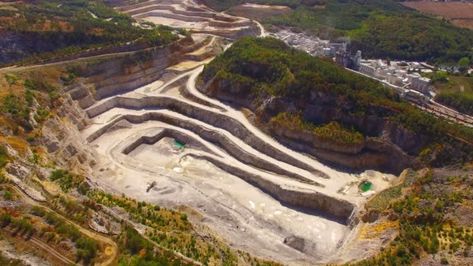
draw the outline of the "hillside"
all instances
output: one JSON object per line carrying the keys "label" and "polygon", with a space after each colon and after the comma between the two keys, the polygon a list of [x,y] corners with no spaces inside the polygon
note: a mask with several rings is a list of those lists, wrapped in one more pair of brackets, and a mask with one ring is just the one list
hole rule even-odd
{"label": "hillside", "polygon": [[380,236],[386,236],[394,229],[399,231],[386,246],[373,256],[350,265],[430,265],[471,265],[472,257],[473,233],[470,212],[471,214],[471,185],[473,178],[471,165],[466,165],[461,169],[424,169],[418,172],[408,171],[403,173],[401,182],[395,186],[382,192],[370,200],[367,204],[364,219],[366,223],[360,231],[358,246],[374,240]]}
{"label": "hillside", "polygon": [[[255,0],[251,3],[287,5],[293,9],[289,14],[276,15],[262,21],[267,25],[271,25],[279,27],[290,27],[312,33],[326,39],[335,39],[342,36],[349,37],[352,43],[351,49],[355,51],[361,49],[366,57],[385,58],[407,60],[418,60],[439,63],[456,63],[461,57],[471,56],[471,47],[473,43],[473,31],[466,29],[457,28],[449,23],[427,15],[423,15],[392,0],[356,1],[352,0],[348,1],[335,0],[317,1],[284,0],[276,1]],[[216,9],[225,9],[241,3],[243,1],[215,1],[208,0],[203,1]]]}
{"label": "hillside", "polygon": [[42,0],[32,2],[24,1],[0,4],[0,65],[10,64],[21,59],[24,63],[39,62],[46,59],[49,61],[70,58],[76,58],[82,55],[92,55],[115,52],[135,50],[143,48],[168,44],[177,38],[177,34],[173,34],[172,29],[151,24],[138,26],[135,20],[112,9],[99,0],[95,1],[81,0],[67,1]]}
{"label": "hillside", "polygon": [[233,46],[207,66],[202,74],[201,90],[209,95],[250,109],[255,113],[260,126],[293,148],[310,153],[321,159],[343,167],[358,169],[373,168],[397,172],[407,167],[425,165],[443,165],[471,159],[473,134],[471,129],[451,124],[433,117],[398,99],[396,95],[376,82],[349,72],[325,60],[311,57],[305,53],[294,50],[277,40],[269,38],[261,39],[246,38],[236,42]]}

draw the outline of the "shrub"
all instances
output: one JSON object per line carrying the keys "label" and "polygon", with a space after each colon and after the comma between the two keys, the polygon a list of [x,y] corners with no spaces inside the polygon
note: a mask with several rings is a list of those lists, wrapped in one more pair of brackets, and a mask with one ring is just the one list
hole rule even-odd
{"label": "shrub", "polygon": [[31,209],[31,213],[36,216],[40,217],[44,217],[46,215],[46,211],[42,208],[38,206],[33,206]]}
{"label": "shrub", "polygon": [[271,119],[271,122],[290,129],[293,130],[304,130],[308,131],[319,138],[332,143],[346,145],[359,144],[363,142],[364,136],[360,133],[353,129],[349,129],[344,127],[340,124],[334,121],[327,124],[322,125],[318,125],[308,122],[303,119],[301,115],[283,112],[276,116]]}
{"label": "shrub", "polygon": [[68,171],[66,170],[61,169],[57,169],[52,172],[50,176],[50,180],[58,183],[63,191],[67,192],[72,188],[77,186],[81,183],[80,177],[74,175]]}
{"label": "shrub", "polygon": [[27,108],[26,107],[21,98],[13,94],[8,94],[3,100],[2,106],[2,110],[10,115],[14,120],[19,121],[25,119],[27,120],[29,117],[29,109]]}
{"label": "shrub", "polygon": [[130,253],[134,255],[139,253],[142,250],[146,250],[151,249],[151,244],[139,234],[136,230],[132,228],[127,226],[125,229],[125,235],[124,246]]}
{"label": "shrub", "polygon": [[473,93],[467,92],[442,92],[437,95],[435,99],[437,101],[446,105],[461,112],[471,115],[473,115]]}
{"label": "shrub", "polygon": [[4,227],[9,225],[12,221],[12,216],[9,214],[4,213],[0,215],[0,223],[1,227]]}
{"label": "shrub", "polygon": [[18,229],[16,230],[22,234],[31,234],[35,232],[35,230],[32,224],[25,218],[21,218],[23,219],[13,220],[12,219],[12,224]]}
{"label": "shrub", "polygon": [[1,145],[0,146],[0,169],[1,169],[8,163],[9,159],[8,152],[5,146]]}
{"label": "shrub", "polygon": [[13,198],[13,196],[11,192],[7,190],[5,192],[4,190],[3,198],[6,200],[12,200]]}
{"label": "shrub", "polygon": [[97,253],[98,245],[96,241],[92,239],[84,237],[80,237],[76,242],[76,245],[78,249],[77,254],[77,256],[79,260],[83,260],[86,265],[90,263]]}
{"label": "shrub", "polygon": [[18,77],[16,75],[12,74],[5,74],[5,79],[9,85],[10,86],[15,85],[18,79]]}
{"label": "shrub", "polygon": [[81,182],[79,186],[78,187],[78,192],[83,195],[86,195],[90,189],[90,187],[88,183],[86,182]]}

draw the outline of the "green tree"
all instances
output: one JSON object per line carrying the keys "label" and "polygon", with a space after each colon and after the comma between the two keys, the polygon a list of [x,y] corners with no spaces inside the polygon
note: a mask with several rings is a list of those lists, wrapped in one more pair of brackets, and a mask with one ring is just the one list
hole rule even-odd
{"label": "green tree", "polygon": [[461,71],[466,71],[470,65],[470,59],[468,57],[465,57],[461,58],[458,62],[458,66],[459,66]]}
{"label": "green tree", "polygon": [[433,76],[432,78],[432,82],[447,82],[448,80],[448,73],[445,71],[436,71]]}

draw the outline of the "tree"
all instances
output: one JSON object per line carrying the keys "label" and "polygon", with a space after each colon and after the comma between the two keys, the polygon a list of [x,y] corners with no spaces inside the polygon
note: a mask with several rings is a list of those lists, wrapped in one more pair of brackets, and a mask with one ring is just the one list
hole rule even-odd
{"label": "tree", "polygon": [[470,65],[470,59],[468,57],[465,57],[461,58],[458,62],[459,68],[460,66],[460,71],[464,72],[465,71],[467,70]]}
{"label": "tree", "polygon": [[448,82],[448,73],[445,71],[436,71],[433,76],[432,79],[433,82]]}

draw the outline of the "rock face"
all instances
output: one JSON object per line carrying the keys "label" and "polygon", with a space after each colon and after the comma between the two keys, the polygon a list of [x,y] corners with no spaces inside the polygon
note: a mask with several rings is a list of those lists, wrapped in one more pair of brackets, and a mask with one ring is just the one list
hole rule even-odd
{"label": "rock face", "polygon": [[[245,97],[252,94],[250,88],[240,83],[220,78],[211,77],[204,71],[199,89],[203,93],[234,105],[250,109],[256,115],[258,126],[263,130],[272,135],[279,141],[292,149],[313,155],[322,161],[333,166],[348,170],[357,171],[372,169],[398,174],[404,169],[409,167],[418,168],[424,164],[419,160],[419,155],[428,143],[432,143],[432,139],[428,136],[419,132],[414,132],[378,114],[386,114],[394,111],[378,106],[365,112],[372,115],[357,115],[349,113],[352,103],[328,92],[313,92],[310,98],[303,101],[295,101],[289,98],[269,96]],[[364,141],[356,144],[344,145],[328,142],[318,138],[313,134],[292,128],[288,128],[270,123],[271,118],[282,112],[298,112],[303,109],[301,114],[304,120],[318,124],[324,124],[334,121],[355,128],[365,136]],[[449,143],[443,147],[443,151],[450,149],[461,150],[461,143]],[[445,152],[441,153],[445,156]]]}
{"label": "rock face", "polygon": [[[264,153],[269,153],[277,159],[307,170],[314,172],[318,171],[311,166],[294,159],[291,157],[257,138],[245,127],[238,121],[234,119],[229,119],[227,116],[209,111],[198,106],[179,101],[170,97],[150,97],[139,99],[116,97],[109,100],[86,111],[90,117],[96,116],[114,107],[120,107],[137,109],[154,108],[158,107],[175,111],[179,113],[184,114],[189,117],[197,119],[209,124],[218,126],[230,132],[257,150]],[[142,117],[137,117],[129,115],[124,116],[129,122],[138,123],[148,120],[153,120],[157,114],[149,113]],[[105,132],[112,123],[98,131],[91,134],[88,138],[89,142],[97,138]],[[181,124],[182,127],[188,128],[191,124]],[[173,123],[173,121],[166,120],[166,122]]]}
{"label": "rock face", "polygon": [[163,73],[164,69],[183,60],[183,55],[187,52],[197,48],[201,43],[196,44],[189,38],[185,38],[172,45],[161,48],[152,48],[114,59],[96,63],[91,65],[83,65],[78,70],[82,76],[86,77],[84,82],[93,87],[88,87],[88,92],[77,88],[70,91],[72,97],[81,101],[88,101],[81,104],[84,109],[94,100],[98,100],[129,91],[159,79]]}
{"label": "rock face", "polygon": [[249,183],[254,185],[270,195],[285,205],[298,208],[308,212],[318,212],[326,217],[340,222],[349,225],[352,223],[353,214],[357,212],[356,206],[347,200],[334,197],[315,191],[303,191],[297,190],[271,182],[254,174],[245,171],[239,168],[215,159],[216,158],[204,155],[190,155],[193,157],[206,160],[227,172],[239,177]]}
{"label": "rock face", "polygon": [[42,137],[39,143],[45,146],[49,154],[54,155],[58,164],[63,168],[76,170],[77,172],[88,173],[89,167],[95,164],[94,155],[80,135],[80,130],[89,125],[89,120],[86,114],[80,107],[77,102],[72,100],[66,93],[64,97],[64,102],[58,111],[57,115],[53,116],[46,121],[42,128]]}
{"label": "rock face", "polygon": [[297,236],[292,235],[287,237],[286,237],[283,242],[285,244],[301,252],[307,253],[311,251],[313,249],[315,249],[315,243],[313,243],[309,241],[308,240]]}
{"label": "rock face", "polygon": [[99,60],[83,64],[74,65],[74,69],[81,77],[73,84],[64,88],[64,101],[57,114],[46,121],[43,128],[43,136],[40,143],[47,148],[48,153],[55,155],[63,168],[78,170],[88,174],[91,166],[95,165],[93,149],[88,148],[86,141],[80,135],[80,131],[89,125],[89,116],[84,110],[98,101],[120,93],[127,92],[159,79],[164,72],[164,69],[185,59],[186,53],[198,49],[207,44],[203,42],[195,43],[190,37],[181,39],[174,44],[164,47],[149,48],[138,52],[133,52],[110,59]]}
{"label": "rock face", "polygon": [[70,86],[65,89],[69,94],[73,100],[77,101],[82,110],[88,108],[98,101],[115,95],[125,93],[160,79],[164,73],[165,68],[187,59],[186,53],[198,49],[206,44],[206,42],[195,43],[190,37],[182,39],[171,45],[164,47],[151,48],[129,54],[115,58],[77,66],[75,70],[83,77],[82,80]]}

